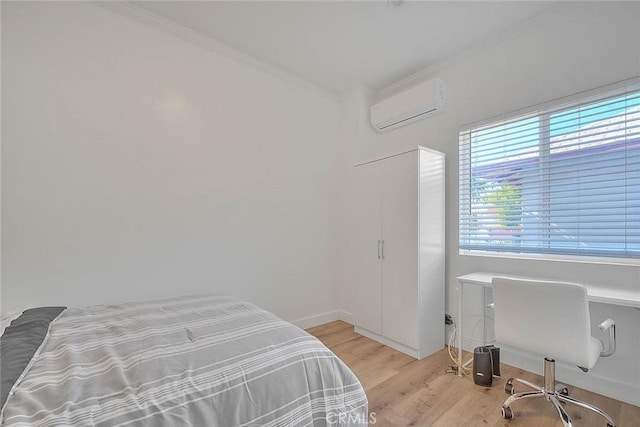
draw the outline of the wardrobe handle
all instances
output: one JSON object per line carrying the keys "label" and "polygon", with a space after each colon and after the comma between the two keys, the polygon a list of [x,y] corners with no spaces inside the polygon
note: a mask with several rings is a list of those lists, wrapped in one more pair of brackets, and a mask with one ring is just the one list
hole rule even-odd
{"label": "wardrobe handle", "polygon": [[381,258],[383,259],[385,258],[384,253],[384,246],[385,242],[383,239],[381,242]]}
{"label": "wardrobe handle", "polygon": [[378,259],[382,258],[381,257],[380,250],[381,245],[381,241],[379,240],[377,241],[378,247],[377,246],[378,252]]}

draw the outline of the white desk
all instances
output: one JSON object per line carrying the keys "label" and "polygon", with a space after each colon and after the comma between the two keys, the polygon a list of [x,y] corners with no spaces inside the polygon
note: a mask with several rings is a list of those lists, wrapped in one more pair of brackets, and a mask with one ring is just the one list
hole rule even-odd
{"label": "white desk", "polygon": [[[459,309],[457,326],[458,328],[457,345],[458,349],[458,360],[459,366],[463,366],[462,352],[463,338],[463,303],[463,292],[465,284],[477,285],[485,287],[491,287],[493,277],[504,277],[518,279],[541,280],[555,280],[553,279],[546,279],[486,272],[476,272],[457,277],[458,285],[458,297]],[[634,307],[640,309],[640,289],[616,289],[606,288],[600,285],[596,285],[580,282],[587,287],[589,301],[630,307]],[[462,377],[462,369],[458,369],[458,375]]]}

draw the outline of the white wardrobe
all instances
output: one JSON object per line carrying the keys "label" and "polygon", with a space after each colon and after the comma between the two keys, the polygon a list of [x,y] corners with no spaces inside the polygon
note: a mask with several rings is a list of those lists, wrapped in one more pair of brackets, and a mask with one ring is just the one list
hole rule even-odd
{"label": "white wardrobe", "polygon": [[353,206],[354,214],[352,227],[354,270],[355,299],[353,309],[355,331],[420,359],[444,348],[445,236],[445,157],[443,153],[421,147],[414,150],[360,164],[355,167],[357,191]]}

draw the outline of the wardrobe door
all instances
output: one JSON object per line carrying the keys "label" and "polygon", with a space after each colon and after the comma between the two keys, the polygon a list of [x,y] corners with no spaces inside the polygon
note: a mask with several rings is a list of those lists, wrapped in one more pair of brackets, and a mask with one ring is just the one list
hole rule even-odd
{"label": "wardrobe door", "polygon": [[411,152],[386,159],[380,162],[381,166],[380,182],[382,193],[382,236],[383,241],[382,306],[382,335],[412,348],[418,348],[418,257],[418,216],[419,212],[418,187],[418,167],[419,157],[417,152]]}
{"label": "wardrobe door", "polygon": [[379,186],[380,162],[373,162],[355,167],[356,185],[357,191],[353,201],[353,212],[351,236],[355,240],[352,242],[353,254],[354,297],[353,312],[355,325],[381,335],[381,297],[382,265],[381,216],[381,195]]}

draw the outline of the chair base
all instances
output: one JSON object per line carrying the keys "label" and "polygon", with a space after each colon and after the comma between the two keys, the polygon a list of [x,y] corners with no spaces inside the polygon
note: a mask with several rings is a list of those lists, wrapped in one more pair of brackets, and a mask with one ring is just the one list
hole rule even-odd
{"label": "chair base", "polygon": [[[505,385],[505,392],[511,395],[505,399],[502,408],[502,416],[507,419],[512,419],[514,416],[510,406],[514,402],[521,399],[537,398],[540,397],[545,399],[553,404],[564,426],[565,427],[573,427],[573,423],[571,418],[564,408],[560,403],[570,403],[595,412],[599,414],[607,420],[606,427],[616,427],[614,421],[608,414],[596,407],[588,403],[570,397],[566,386],[555,382],[555,361],[550,359],[545,358],[544,367],[544,386],[538,386],[528,381],[516,378],[510,378]],[[522,384],[535,390],[534,391],[514,393],[513,382]]]}

